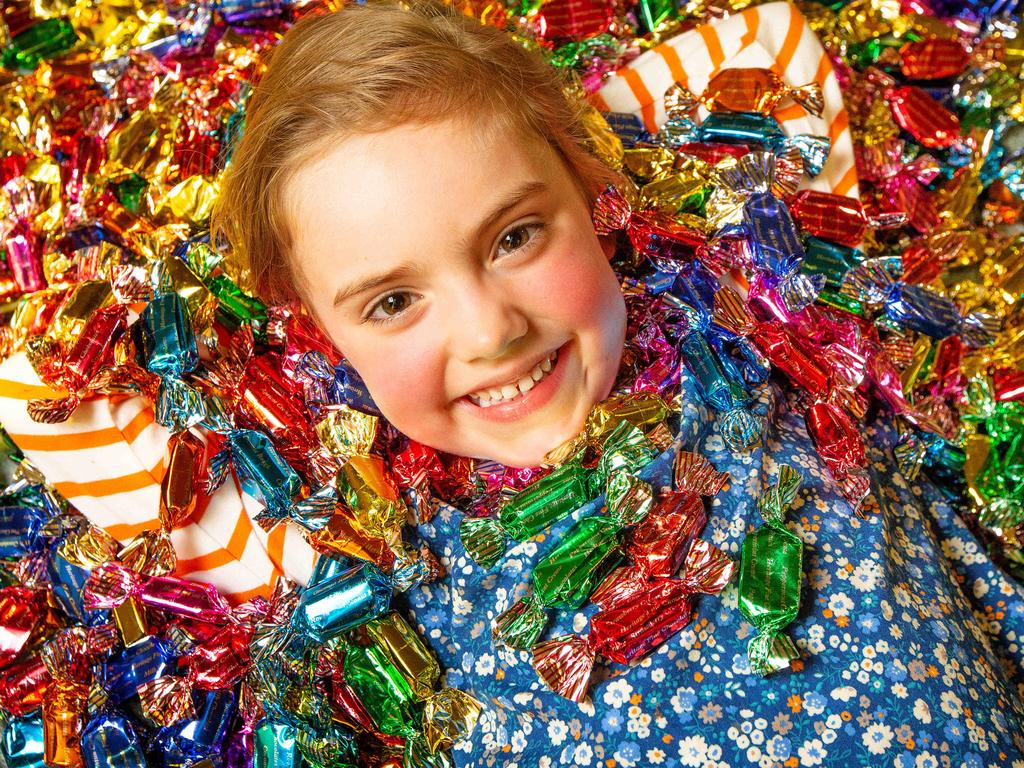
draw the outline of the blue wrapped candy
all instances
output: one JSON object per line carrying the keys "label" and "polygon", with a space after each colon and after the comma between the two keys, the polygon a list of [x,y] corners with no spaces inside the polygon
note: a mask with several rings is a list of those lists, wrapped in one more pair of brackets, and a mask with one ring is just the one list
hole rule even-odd
{"label": "blue wrapped candy", "polygon": [[116,709],[95,714],[85,726],[80,737],[80,747],[85,768],[146,768],[147,763],[137,735],[130,721]]}
{"label": "blue wrapped candy", "polygon": [[9,768],[43,768],[44,746],[42,715],[38,712],[32,715],[12,718],[5,721],[0,732],[0,760]]}
{"label": "blue wrapped candy", "polygon": [[318,643],[322,643],[389,610],[394,584],[393,578],[385,574],[372,564],[365,563],[351,567],[336,575],[333,579],[321,581],[305,590],[301,595],[292,618],[292,627],[297,633]]}
{"label": "blue wrapped candy", "polygon": [[337,503],[336,489],[327,485],[305,499],[294,500],[303,488],[301,478],[285,460],[266,434],[254,430],[234,427],[219,398],[213,397],[208,400],[204,423],[206,427],[226,437],[226,446],[210,460],[210,491],[216,489],[226,478],[229,460],[234,467],[237,477],[245,492],[262,503],[265,508],[254,518],[264,529],[269,530],[286,518],[292,518],[308,531],[321,529],[334,513]]}
{"label": "blue wrapped candy", "polygon": [[957,334],[967,346],[977,348],[991,343],[999,327],[997,319],[983,312],[962,315],[952,300],[920,285],[905,283],[898,278],[902,273],[902,260],[898,257],[882,257],[868,260],[848,271],[842,287],[843,293],[865,303],[880,306],[884,321],[895,326],[911,330],[939,340]]}
{"label": "blue wrapped candy", "polygon": [[199,392],[184,381],[183,377],[195,369],[199,361],[198,349],[185,300],[175,292],[169,292],[156,295],[142,312],[143,346],[147,359],[146,368],[161,378],[157,401],[156,421],[173,432],[180,432],[200,422],[204,415],[204,404]]}

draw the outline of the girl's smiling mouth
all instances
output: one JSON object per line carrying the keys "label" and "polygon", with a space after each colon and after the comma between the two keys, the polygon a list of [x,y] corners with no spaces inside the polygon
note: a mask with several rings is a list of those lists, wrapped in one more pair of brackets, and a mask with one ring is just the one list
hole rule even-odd
{"label": "girl's smiling mouth", "polygon": [[489,387],[459,398],[456,402],[457,407],[467,409],[476,417],[495,422],[510,422],[521,418],[539,409],[549,402],[558,390],[565,376],[572,342],[567,342],[547,356],[531,370],[526,372],[514,383],[507,384],[502,387]]}

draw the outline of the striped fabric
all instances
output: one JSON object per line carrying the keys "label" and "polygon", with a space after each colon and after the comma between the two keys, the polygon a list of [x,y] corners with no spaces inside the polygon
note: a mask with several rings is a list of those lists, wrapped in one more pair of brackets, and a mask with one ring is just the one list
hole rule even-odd
{"label": "striped fabric", "polygon": [[[167,459],[168,431],[154,421],[153,410],[142,397],[125,397],[84,401],[70,420],[60,424],[34,423],[27,414],[26,401],[35,397],[50,398],[58,395],[40,382],[24,354],[17,354],[0,364],[0,421],[16,444],[65,498],[99,527],[124,544],[144,530],[158,529],[159,490]],[[293,526],[278,526],[269,535],[251,521],[262,507],[230,480],[213,495],[202,515],[172,531],[171,539],[178,557],[177,574],[214,584],[235,604],[259,595],[267,596],[281,573],[303,584],[309,578],[315,555]]]}
{"label": "striped fabric", "polygon": [[[97,525],[125,544],[141,531],[158,528],[159,485],[165,470],[168,432],[154,421],[152,409],[139,397],[85,401],[66,423],[50,425],[33,422],[25,412],[28,398],[57,396],[41,383],[22,353],[0,363],[0,421],[11,437],[61,494]],[[826,104],[823,120],[807,115],[796,105],[783,106],[774,113],[788,134],[811,133],[830,136],[834,148],[822,174],[809,185],[813,188],[856,196],[857,192],[852,145],[836,77],[818,41],[794,6],[774,2],[690,31],[653,48],[612,77],[592,99],[600,109],[639,114],[651,131],[666,119],[660,97],[676,80],[699,93],[713,74],[723,67],[772,67],[794,86],[816,81],[823,86]],[[267,595],[281,573],[300,583],[306,583],[316,556],[293,526],[280,525],[268,535],[250,521],[261,507],[231,480],[214,495],[202,516],[173,531],[171,537],[178,556],[178,575],[213,583],[236,604],[257,595]]]}
{"label": "striped fabric", "polygon": [[832,149],[822,173],[814,180],[804,179],[800,187],[856,197],[858,192],[852,139],[839,85],[828,57],[816,36],[795,6],[785,2],[776,2],[747,9],[726,19],[697,27],[660,44],[615,73],[590,99],[599,110],[633,113],[642,119],[648,131],[655,132],[666,120],[663,95],[676,81],[699,95],[712,76],[723,68],[756,67],[772,69],[793,87],[815,82],[822,86],[825,108],[820,118],[807,114],[803,108],[787,100],[773,113],[787,135],[807,133],[830,137]]}

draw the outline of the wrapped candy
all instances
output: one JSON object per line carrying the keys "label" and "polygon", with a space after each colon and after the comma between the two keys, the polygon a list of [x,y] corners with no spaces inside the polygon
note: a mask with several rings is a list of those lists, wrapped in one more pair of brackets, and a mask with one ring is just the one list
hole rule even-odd
{"label": "wrapped candy", "polygon": [[91,315],[83,327],[80,335],[65,357],[54,361],[41,377],[66,389],[69,395],[60,399],[34,399],[29,401],[28,408],[29,415],[35,420],[50,423],[64,421],[74,412],[89,385],[93,382],[102,367],[110,362],[114,346],[127,325],[127,308],[121,304],[98,309]]}
{"label": "wrapped candy", "polygon": [[[534,481],[525,489],[501,501],[497,517],[464,517],[460,529],[460,537],[468,554],[485,567],[491,567],[504,554],[507,538],[523,542],[569,515],[596,495],[601,483],[601,469],[582,466],[579,455],[574,455],[548,474]],[[635,455],[645,455],[643,436],[637,428],[663,420],[669,411],[658,394],[634,393],[626,397],[609,399],[592,410],[584,428],[584,434],[589,436],[594,448],[609,458],[621,450],[623,455],[630,451]],[[612,466],[606,460],[604,466]]]}
{"label": "wrapped candy", "polygon": [[960,139],[960,123],[956,116],[946,109],[920,88],[915,86],[903,86],[889,90],[888,101],[896,122],[920,144],[928,148],[948,148]]}
{"label": "wrapped candy", "polygon": [[141,315],[147,369],[162,378],[157,403],[156,420],[173,432],[179,432],[198,423],[205,415],[203,400],[198,392],[184,381],[183,377],[198,365],[198,351],[186,303],[175,291],[156,295],[147,305]]}
{"label": "wrapped candy", "polygon": [[868,260],[847,273],[843,287],[844,293],[865,302],[880,306],[885,319],[894,324],[939,339],[958,333],[968,346],[977,347],[990,343],[996,331],[997,320],[984,312],[971,313],[965,316],[960,313],[953,301],[924,287],[901,282],[898,278],[903,268],[899,259],[880,258]]}
{"label": "wrapped candy", "polygon": [[793,220],[785,203],[773,194],[781,182],[783,189],[791,188],[792,178],[780,177],[778,163],[770,153],[750,153],[739,160],[735,167],[722,170],[720,174],[723,185],[743,199],[742,224],[748,235],[751,246],[751,259],[754,269],[763,275],[766,285],[783,296],[787,307],[795,310],[807,303],[820,289],[819,281],[798,272],[805,258],[804,249]]}
{"label": "wrapped candy", "polygon": [[947,39],[929,38],[923,40],[907,42],[899,49],[900,66],[902,74],[909,79],[918,80],[931,80],[957,76],[967,67],[970,57],[958,39]]}
{"label": "wrapped candy", "polygon": [[533,645],[546,623],[544,607],[578,608],[623,556],[618,537],[622,529],[639,521],[647,513],[652,501],[652,491],[646,483],[623,472],[609,479],[608,514],[581,519],[567,532],[550,552],[535,565],[532,576],[533,590],[526,598],[513,604],[509,609],[495,618],[492,633],[495,639],[511,647],[524,648]]}
{"label": "wrapped candy", "polygon": [[295,500],[303,485],[298,474],[281,456],[268,436],[261,432],[233,426],[219,398],[212,398],[208,401],[204,424],[226,437],[224,448],[210,460],[211,468],[210,493],[226,478],[227,463],[229,458],[244,490],[264,504],[264,509],[255,520],[268,531],[287,517],[291,517],[308,529],[315,530],[324,526],[333,514],[336,503],[336,492],[329,485],[306,499]]}
{"label": "wrapped candy", "polygon": [[592,617],[589,634],[582,637],[573,634],[533,645],[533,665],[541,680],[558,694],[577,702],[583,702],[595,659],[598,654],[620,663],[630,663],[651,652],[691,622],[693,608],[692,601],[696,593],[718,594],[730,579],[733,571],[733,562],[716,548],[702,541],[694,541],[683,567],[683,578],[674,579],[662,577],[654,580],[641,591],[625,595],[615,601],[615,605],[604,609]]}
{"label": "wrapped candy", "polygon": [[597,234],[602,235],[623,229],[638,252],[644,256],[685,260],[693,258],[694,251],[706,241],[705,235],[701,232],[664,216],[653,213],[634,211],[633,206],[617,188],[609,187],[597,200],[593,214]]}
{"label": "wrapped candy", "polygon": [[813,83],[801,86],[790,86],[774,71],[762,68],[724,68],[713,75],[702,93],[694,96],[681,87],[678,92],[681,101],[687,97],[711,111],[758,113],[769,116],[783,100],[791,99],[814,115],[820,116],[824,104],[820,85]]}
{"label": "wrapped candy", "polygon": [[831,142],[827,137],[799,134],[787,137],[773,117],[757,112],[713,112],[698,126],[691,117],[693,101],[689,93],[678,83],[667,91],[664,98],[669,118],[658,134],[659,143],[677,147],[691,142],[737,144],[758,146],[781,157],[789,157],[794,151],[801,160],[804,172],[813,177],[819,174],[829,153]]}
{"label": "wrapped candy", "polygon": [[221,624],[228,622],[229,607],[213,585],[189,581],[169,576],[147,577],[114,562],[109,562],[100,566],[92,572],[85,587],[85,604],[88,609],[112,609],[135,597],[149,607],[199,621]]}
{"label": "wrapped candy", "polygon": [[798,536],[787,529],[784,522],[786,510],[792,503],[799,489],[800,477],[791,466],[781,465],[777,482],[761,496],[758,505],[765,522],[760,528],[745,537],[742,545],[739,575],[739,609],[758,631],[758,635],[751,639],[748,649],[751,667],[754,672],[765,675],[788,667],[792,661],[799,658],[799,651],[782,631],[796,616],[799,608],[802,571],[802,555],[803,545]]}
{"label": "wrapped candy", "polygon": [[460,536],[467,553],[482,566],[490,567],[503,555],[507,537],[522,542],[562,519],[592,498],[593,472],[585,469],[577,462],[571,460],[534,483],[502,505],[497,518],[464,518],[460,528]]}
{"label": "wrapped candy", "polygon": [[363,563],[338,574],[335,578],[316,584],[302,593],[292,618],[292,626],[296,632],[316,642],[322,643],[344,631],[361,624],[387,611],[389,606],[393,589],[393,580],[370,563]]}
{"label": "wrapped candy", "polygon": [[850,247],[856,247],[861,243],[868,227],[892,227],[901,224],[904,216],[898,214],[872,219],[868,217],[859,201],[849,197],[812,190],[800,190],[787,200],[788,208],[794,219],[805,234]]}
{"label": "wrapped candy", "polygon": [[649,580],[673,575],[681,566],[687,545],[703,530],[707,517],[701,496],[716,496],[728,479],[728,474],[720,473],[702,456],[681,450],[676,457],[673,470],[673,490],[666,490],[660,495],[648,515],[630,531],[625,549],[632,563],[613,572],[592,596],[592,601],[602,607],[608,608],[621,598],[640,591]]}
{"label": "wrapped candy", "polygon": [[406,737],[406,758],[416,765],[415,757],[421,750],[429,756],[448,749],[470,732],[481,709],[480,703],[464,692],[449,688],[434,691],[440,673],[436,660],[400,615],[392,612],[369,623],[366,628],[373,642],[369,645],[350,645],[345,652],[344,675],[346,681],[358,694],[381,732]]}
{"label": "wrapped candy", "polygon": [[82,731],[80,740],[83,765],[87,768],[140,768],[146,765],[145,755],[142,749],[140,740],[128,718],[115,711],[101,713],[91,718]]}

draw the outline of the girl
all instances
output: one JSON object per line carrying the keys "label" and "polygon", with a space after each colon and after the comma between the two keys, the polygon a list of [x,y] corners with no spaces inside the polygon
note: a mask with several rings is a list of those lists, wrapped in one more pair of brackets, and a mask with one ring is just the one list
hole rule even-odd
{"label": "girl", "polygon": [[[441,7],[366,5],[300,23],[281,43],[248,106],[245,133],[227,174],[217,220],[260,295],[274,302],[300,301],[359,374],[383,416],[400,432],[440,451],[516,467],[534,467],[577,435],[594,405],[627,385],[621,370],[636,332],[612,265],[615,242],[595,234],[590,219],[599,190],[620,179],[587,150],[586,107],[570,98],[552,69],[506,34]],[[527,654],[491,641],[490,624],[520,596],[535,564],[574,522],[598,511],[592,503],[540,536],[512,547],[489,569],[469,559],[458,536],[462,513],[447,506],[417,531],[443,560],[445,579],[410,592],[409,607],[447,671],[447,684],[467,689],[485,703],[479,729],[454,755],[458,765],[910,765],[1024,765],[1019,634],[1024,625],[1024,590],[994,566],[935,488],[908,483],[891,465],[892,428],[883,419],[869,428],[873,515],[854,517],[812,449],[793,403],[782,398],[774,425],[758,448],[731,453],[685,377],[677,440],[696,447],[733,481],[714,501],[704,538],[736,557],[744,536],[762,524],[753,500],[791,464],[803,480],[789,526],[807,546],[802,569],[807,581],[799,616],[789,629],[801,655],[790,671],[766,678],[753,674],[746,654],[753,627],[739,615],[735,585],[720,599],[702,598],[690,626],[636,667],[600,666],[590,700],[578,706],[539,684]],[[559,613],[545,637],[584,632],[594,607]],[[648,467],[649,478],[668,478],[665,457]],[[998,598],[1002,622],[982,620]]]}

